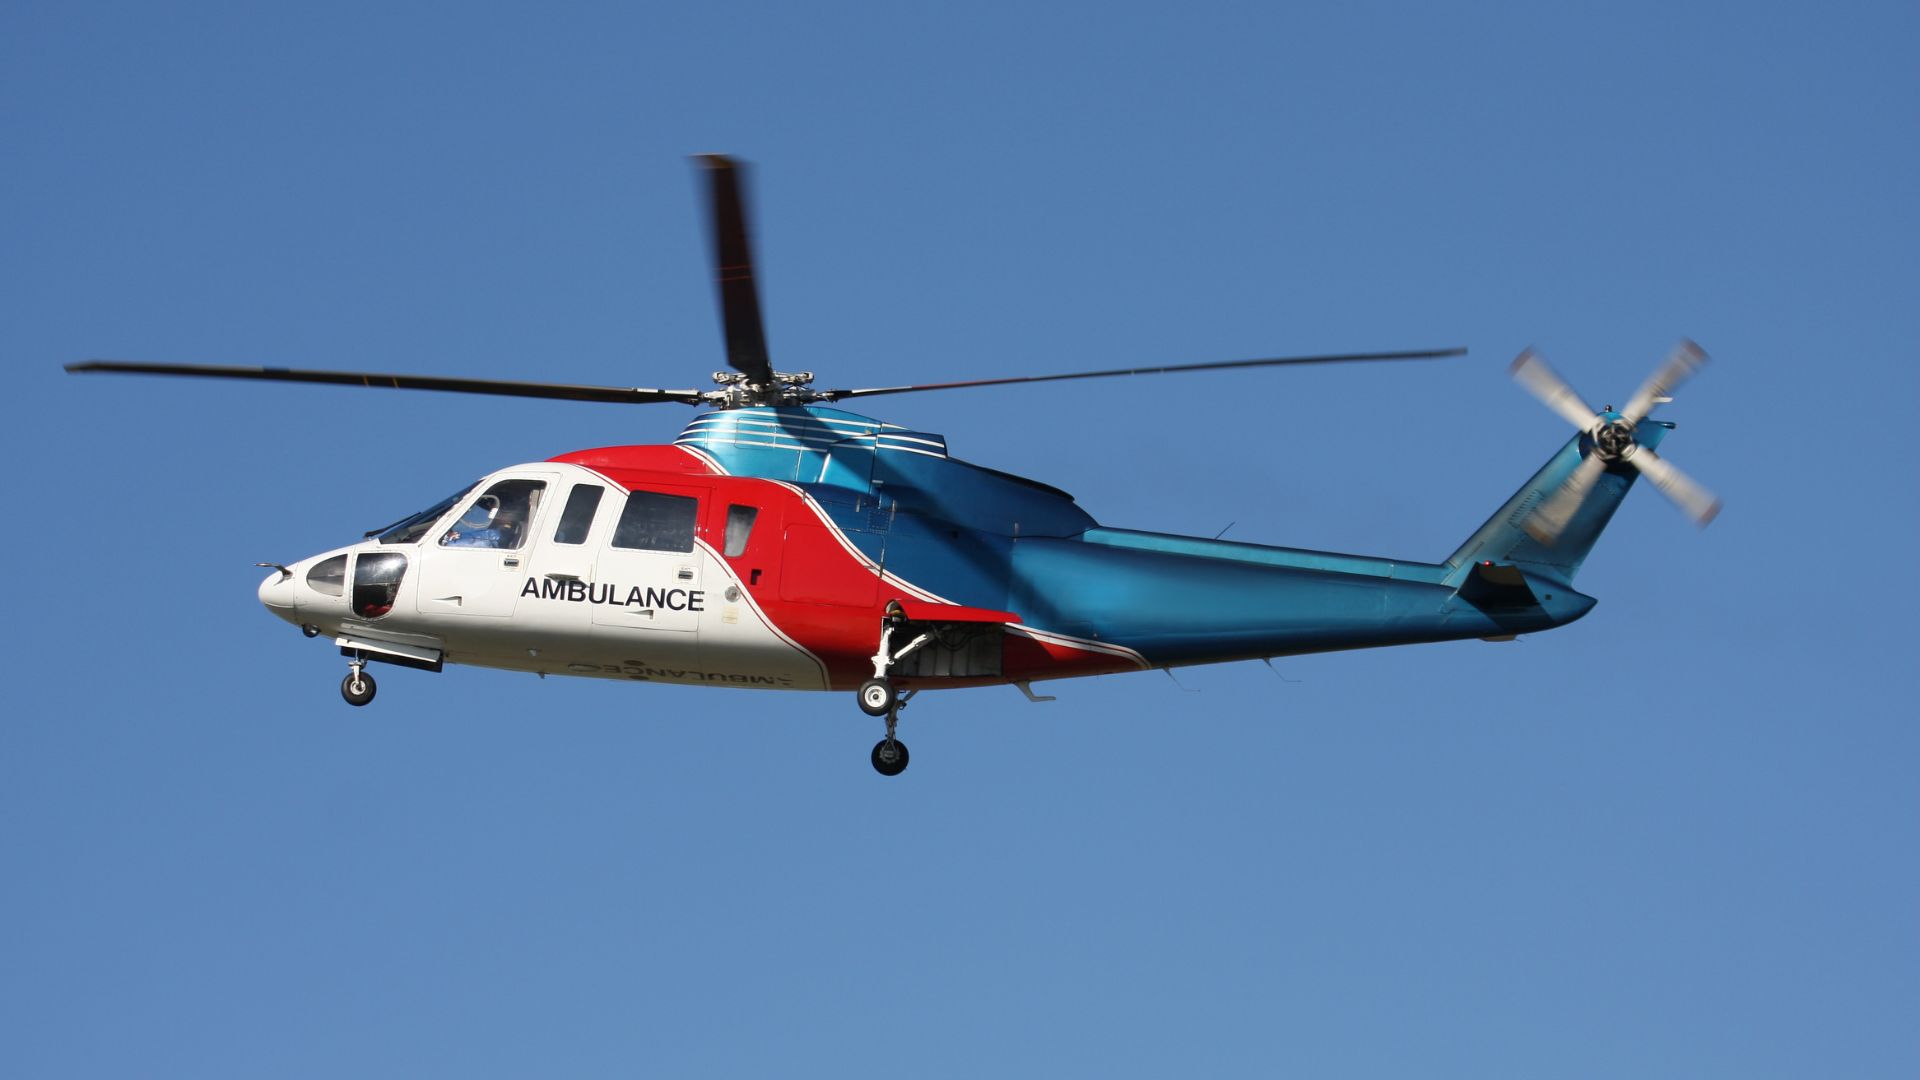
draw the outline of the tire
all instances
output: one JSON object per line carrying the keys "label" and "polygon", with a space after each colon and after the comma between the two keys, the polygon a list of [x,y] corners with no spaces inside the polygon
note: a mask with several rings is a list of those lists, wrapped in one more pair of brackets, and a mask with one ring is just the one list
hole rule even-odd
{"label": "tire", "polygon": [[909,756],[906,744],[896,739],[883,739],[874,746],[871,756],[871,762],[875,770],[881,775],[890,777],[899,775],[906,769],[909,762]]}
{"label": "tire", "polygon": [[857,693],[859,706],[863,712],[872,717],[885,717],[894,707],[897,701],[897,695],[888,680],[875,678],[868,680],[862,684]]}
{"label": "tire", "polygon": [[358,676],[359,690],[355,689],[356,677],[352,672],[342,679],[341,694],[348,704],[355,706],[364,706],[371,702],[376,694],[377,686],[372,675],[363,671]]}

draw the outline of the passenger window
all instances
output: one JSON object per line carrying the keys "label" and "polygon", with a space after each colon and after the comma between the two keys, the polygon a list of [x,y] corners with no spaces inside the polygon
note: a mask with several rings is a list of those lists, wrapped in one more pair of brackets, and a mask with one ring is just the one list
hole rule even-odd
{"label": "passenger window", "polygon": [[617,548],[660,551],[689,552],[693,551],[698,503],[696,498],[641,491],[629,494],[611,544]]}
{"label": "passenger window", "polygon": [[575,485],[570,493],[554,536],[554,542],[558,544],[577,545],[585,543],[593,522],[595,511],[604,491],[599,485]]}
{"label": "passenger window", "polygon": [[509,550],[516,550],[524,545],[528,528],[538,508],[545,485],[542,481],[519,479],[498,482],[472,503],[440,540],[441,546]]}
{"label": "passenger window", "polygon": [[724,555],[730,558],[737,557],[744,553],[759,509],[752,506],[730,505],[728,511],[726,522],[724,542]]}

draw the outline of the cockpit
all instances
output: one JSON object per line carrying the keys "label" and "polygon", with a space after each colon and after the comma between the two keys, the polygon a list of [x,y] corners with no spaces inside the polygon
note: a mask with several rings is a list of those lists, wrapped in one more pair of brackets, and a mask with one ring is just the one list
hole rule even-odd
{"label": "cockpit", "polygon": [[[326,621],[333,612],[372,622],[392,612],[411,563],[422,557],[388,549],[431,544],[438,548],[512,552],[526,548],[547,487],[546,480],[507,477],[494,480],[476,497],[486,480],[472,482],[428,507],[364,534],[365,540],[353,548],[305,560],[283,577],[272,578],[261,585],[260,598],[273,612],[302,625]],[[592,505],[582,506],[590,517]]]}
{"label": "cockpit", "polygon": [[439,538],[439,546],[507,550],[517,550],[526,543],[529,526],[537,511],[546,486],[544,481],[529,479],[506,479],[495,483],[469,506],[462,514]]}
{"label": "cockpit", "polygon": [[[334,606],[344,606],[354,617],[372,621],[391,613],[410,562],[404,553],[361,549],[356,554],[350,551],[319,557],[305,564],[297,582],[288,577],[270,578],[260,588],[260,599],[271,610],[289,620],[306,625],[326,619]],[[417,544],[432,533],[436,525],[480,485],[477,480],[430,506],[363,535],[383,547]],[[502,536],[517,522],[524,522],[529,500],[523,495],[516,499],[482,498],[447,533],[464,532],[470,517],[481,527],[492,524]]]}

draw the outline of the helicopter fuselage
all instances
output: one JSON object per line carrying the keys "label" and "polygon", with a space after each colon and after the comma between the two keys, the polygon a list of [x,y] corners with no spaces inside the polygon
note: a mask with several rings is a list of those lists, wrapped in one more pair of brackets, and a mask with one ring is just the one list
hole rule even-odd
{"label": "helicopter fuselage", "polygon": [[350,655],[437,670],[448,662],[550,674],[763,689],[849,690],[880,674],[911,690],[1012,683],[1340,649],[1516,634],[1564,624],[1594,603],[1561,582],[1531,578],[1511,567],[1419,563],[1103,528],[1062,490],[951,458],[941,437],[818,406],[725,410],[699,416],[673,445],[590,449],[496,471],[454,499],[349,546],[299,561],[261,583],[260,598],[275,615],[334,640]]}

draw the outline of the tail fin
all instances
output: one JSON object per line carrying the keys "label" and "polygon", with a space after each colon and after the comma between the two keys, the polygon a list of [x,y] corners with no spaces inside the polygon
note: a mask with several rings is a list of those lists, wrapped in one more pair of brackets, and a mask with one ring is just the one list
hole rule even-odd
{"label": "tail fin", "polygon": [[[1457,586],[1463,584],[1474,565],[1484,562],[1516,565],[1532,574],[1569,585],[1638,475],[1638,470],[1616,464],[1603,472],[1552,546],[1536,541],[1525,529],[1528,516],[1566,481],[1591,449],[1585,433],[1571,439],[1447,560],[1446,583]],[[1659,421],[1645,421],[1638,427],[1637,443],[1650,449],[1656,446],[1674,425]]]}

